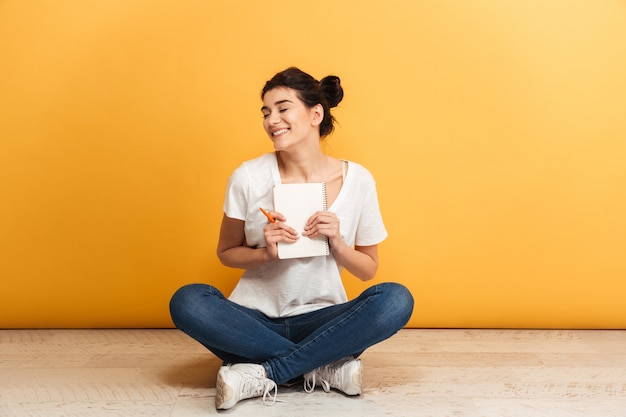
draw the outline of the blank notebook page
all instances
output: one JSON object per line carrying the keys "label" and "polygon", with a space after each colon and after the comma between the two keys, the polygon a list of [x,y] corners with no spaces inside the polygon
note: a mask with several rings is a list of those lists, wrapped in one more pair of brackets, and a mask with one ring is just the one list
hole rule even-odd
{"label": "blank notebook page", "polygon": [[299,183],[279,184],[274,187],[274,209],[286,217],[285,223],[296,230],[300,237],[295,243],[278,242],[278,256],[282,259],[329,255],[330,251],[328,240],[324,235],[313,239],[301,235],[308,220],[316,211],[326,211],[326,188],[324,182],[319,183]]}

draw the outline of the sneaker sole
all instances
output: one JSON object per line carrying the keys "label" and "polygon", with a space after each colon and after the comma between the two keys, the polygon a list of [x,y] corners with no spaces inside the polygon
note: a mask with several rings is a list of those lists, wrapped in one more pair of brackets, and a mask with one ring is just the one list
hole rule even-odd
{"label": "sneaker sole", "polygon": [[216,395],[215,400],[217,409],[227,409],[231,408],[234,404],[227,404],[231,400],[233,396],[233,392],[232,388],[223,381],[223,377],[221,372],[218,372],[216,383]]}

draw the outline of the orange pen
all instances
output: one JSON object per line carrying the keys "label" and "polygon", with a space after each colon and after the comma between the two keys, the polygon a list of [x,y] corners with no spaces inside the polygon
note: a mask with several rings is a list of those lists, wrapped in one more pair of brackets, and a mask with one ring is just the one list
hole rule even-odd
{"label": "orange pen", "polygon": [[262,213],[266,216],[271,223],[275,223],[276,221],[265,209],[261,207],[260,209]]}

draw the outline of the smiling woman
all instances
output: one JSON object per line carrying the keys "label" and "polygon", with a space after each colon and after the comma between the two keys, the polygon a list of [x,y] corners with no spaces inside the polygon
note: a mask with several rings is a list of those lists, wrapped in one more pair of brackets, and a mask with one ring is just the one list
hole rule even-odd
{"label": "smiling woman", "polygon": [[296,91],[286,88],[276,88],[264,95],[264,105],[262,110],[264,114],[264,128],[272,141],[276,151],[285,151],[290,147],[299,146],[302,141],[319,147],[318,143],[320,134],[318,128],[324,116],[322,106],[318,104],[310,108],[305,105],[298,97]]}
{"label": "smiling woman", "polygon": [[[230,409],[240,400],[260,396],[265,400],[281,384],[303,377],[307,391],[313,390],[317,384],[338,389],[349,395],[361,394],[361,363],[358,357],[365,349],[393,335],[407,323],[412,314],[413,298],[405,286],[395,283],[376,284],[352,300],[348,300],[341,278],[342,268],[364,281],[374,277],[378,268],[378,244],[388,236],[379,209],[374,179],[365,168],[355,163],[347,163],[346,176],[334,174],[343,172],[344,162],[322,153],[319,140],[333,131],[333,122],[329,109],[336,106],[344,94],[338,77],[327,77],[320,82],[297,68],[290,68],[275,75],[265,86],[262,93],[265,131],[274,144],[275,151],[244,163],[231,176],[228,186],[218,247],[218,256],[224,265],[246,270],[228,299],[214,285],[198,284],[184,286],[175,293],[170,304],[172,318],[177,327],[197,340],[228,364],[220,369],[217,379],[216,405],[218,409]],[[281,212],[272,210],[268,213],[257,208],[272,207],[272,190],[279,183],[327,182],[329,209],[312,213],[300,236]],[[278,245],[320,236],[329,240],[330,252],[326,255],[288,259],[279,259]]]}
{"label": "smiling woman", "polygon": [[[317,109],[321,108],[323,114],[319,116],[319,134],[322,139],[330,134],[334,129],[334,118],[331,114],[330,110],[338,105],[343,100],[343,89],[340,84],[340,78],[332,75],[322,78],[318,84],[310,75],[303,73],[297,68],[292,67],[279,73],[266,83],[262,91],[262,99],[264,99],[266,94],[276,89],[289,91],[295,94],[301,103],[309,109]],[[265,119],[270,115],[268,107],[264,105],[262,109]],[[280,104],[278,101],[273,104],[276,105]],[[296,102],[289,100],[293,105]]]}

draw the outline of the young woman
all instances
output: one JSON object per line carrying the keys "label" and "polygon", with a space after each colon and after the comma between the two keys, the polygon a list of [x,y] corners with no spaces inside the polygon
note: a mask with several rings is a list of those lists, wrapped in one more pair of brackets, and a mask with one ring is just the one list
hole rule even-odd
{"label": "young woman", "polygon": [[[373,279],[378,267],[378,244],[388,236],[380,213],[374,179],[364,167],[356,163],[330,157],[321,150],[320,141],[332,132],[334,119],[329,112],[344,98],[339,77],[329,76],[319,81],[293,66],[277,74],[265,84],[261,96],[264,129],[273,143],[275,151],[243,163],[231,176],[228,183],[217,253],[223,265],[246,270],[228,299],[217,288],[203,284],[182,286],[173,296],[170,305],[172,319],[178,328],[201,343],[225,363],[218,372],[216,387],[216,408],[229,409],[241,400],[261,396],[275,400],[278,385],[304,377],[305,390],[309,392],[319,385],[327,392],[332,388],[349,395],[359,395],[362,391],[360,354],[367,348],[393,335],[407,323],[413,310],[413,298],[405,287],[396,283],[385,283],[372,286],[355,299],[348,301],[340,276],[343,267],[363,281]],[[275,184],[325,182],[328,210],[315,213],[309,220],[304,232],[300,236],[280,212],[273,210],[272,188]],[[276,244],[325,236],[330,244],[330,255],[279,260]],[[259,209],[268,208],[272,222]]]}

